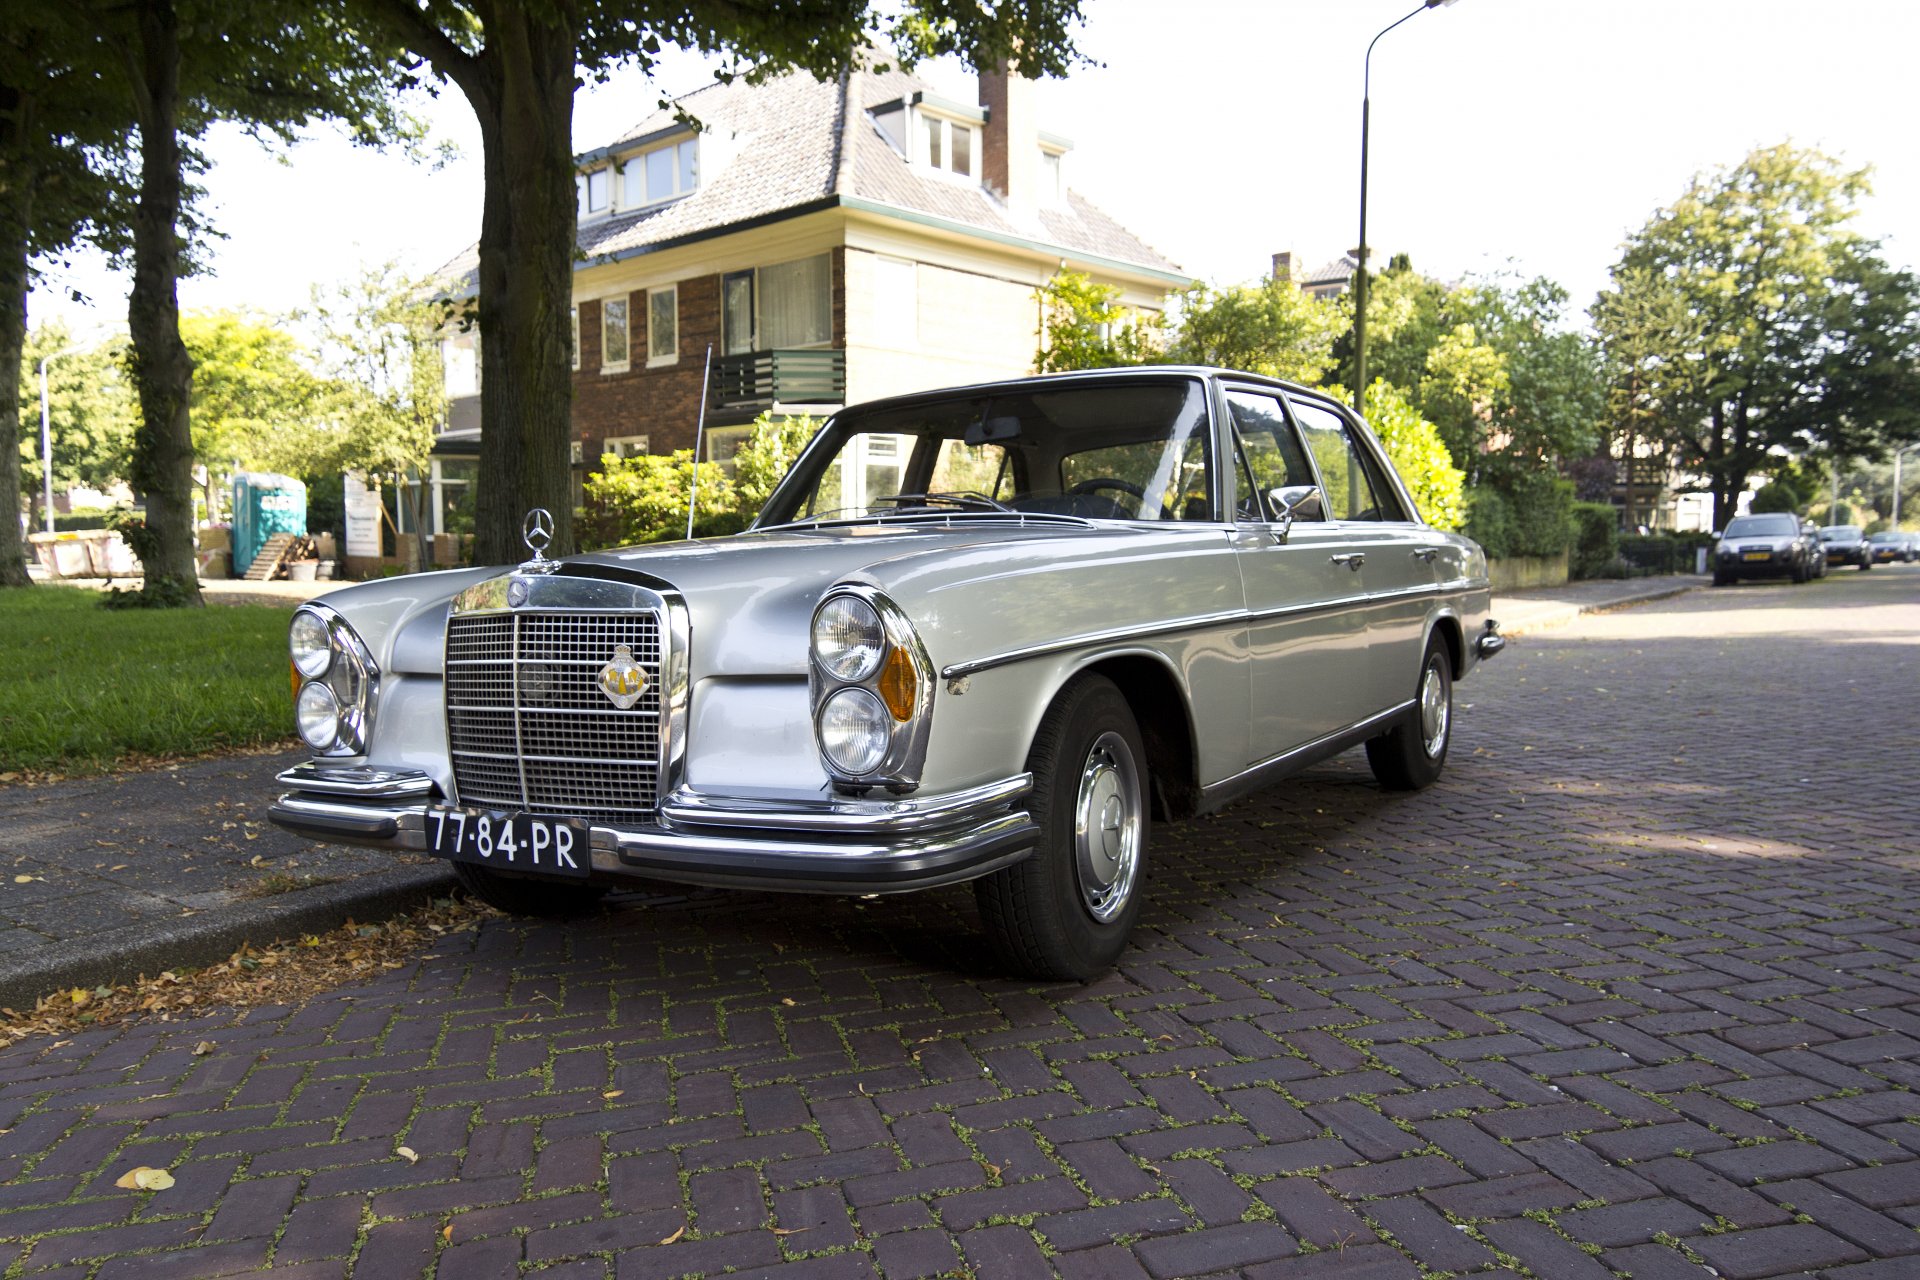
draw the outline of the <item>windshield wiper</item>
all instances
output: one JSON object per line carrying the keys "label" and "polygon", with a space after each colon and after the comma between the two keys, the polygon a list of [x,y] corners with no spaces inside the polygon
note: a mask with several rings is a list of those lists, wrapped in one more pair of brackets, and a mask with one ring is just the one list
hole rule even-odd
{"label": "windshield wiper", "polygon": [[1012,514],[1014,509],[985,494],[974,491],[945,491],[914,494],[904,493],[885,500],[894,503],[896,512],[921,507],[951,506],[964,510],[986,510]]}

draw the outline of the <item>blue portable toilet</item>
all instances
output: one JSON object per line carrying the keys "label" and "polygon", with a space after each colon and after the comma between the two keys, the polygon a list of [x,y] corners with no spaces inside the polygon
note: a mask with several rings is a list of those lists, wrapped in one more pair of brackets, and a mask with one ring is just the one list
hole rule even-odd
{"label": "blue portable toilet", "polygon": [[239,472],[233,476],[232,507],[233,515],[232,538],[234,573],[243,574],[265,544],[275,533],[290,533],[303,536],[308,532],[306,484],[296,478],[272,473]]}

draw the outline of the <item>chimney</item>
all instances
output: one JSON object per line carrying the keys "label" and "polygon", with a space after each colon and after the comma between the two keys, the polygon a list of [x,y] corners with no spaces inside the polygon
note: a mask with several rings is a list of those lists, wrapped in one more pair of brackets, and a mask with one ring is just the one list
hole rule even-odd
{"label": "chimney", "polygon": [[1000,196],[1015,217],[1034,217],[1039,205],[1040,154],[1035,82],[1011,72],[1004,62],[979,74],[979,97],[987,113],[982,150],[983,182]]}
{"label": "chimney", "polygon": [[1292,279],[1292,254],[1289,250],[1272,254],[1272,275],[1274,279],[1283,281]]}

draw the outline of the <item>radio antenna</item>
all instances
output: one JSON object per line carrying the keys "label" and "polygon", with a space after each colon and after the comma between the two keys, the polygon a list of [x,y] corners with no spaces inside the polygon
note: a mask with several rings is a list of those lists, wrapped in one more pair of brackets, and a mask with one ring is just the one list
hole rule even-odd
{"label": "radio antenna", "polygon": [[703,444],[704,419],[710,388],[711,358],[712,345],[708,343],[706,354],[701,396],[699,406],[689,499],[689,511],[685,538],[691,540],[693,535],[698,483],[698,472]]}

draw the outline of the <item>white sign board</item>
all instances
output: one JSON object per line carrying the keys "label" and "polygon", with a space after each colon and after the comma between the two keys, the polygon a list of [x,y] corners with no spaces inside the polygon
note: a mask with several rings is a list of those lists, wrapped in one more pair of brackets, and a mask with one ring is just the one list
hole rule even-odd
{"label": "white sign board", "polygon": [[377,558],[381,555],[381,531],[382,505],[378,488],[368,489],[356,473],[347,473],[344,477],[345,541],[345,556]]}

